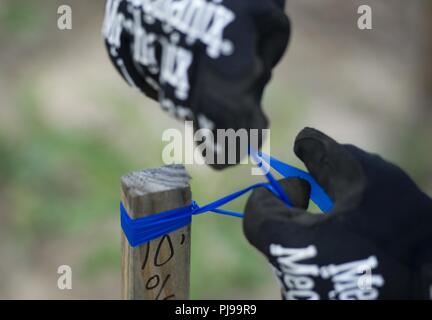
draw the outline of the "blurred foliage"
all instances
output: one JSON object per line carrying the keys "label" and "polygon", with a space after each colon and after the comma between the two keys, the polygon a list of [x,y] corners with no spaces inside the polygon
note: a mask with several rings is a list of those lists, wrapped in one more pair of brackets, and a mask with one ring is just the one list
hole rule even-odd
{"label": "blurred foliage", "polygon": [[10,171],[15,173],[11,182],[13,211],[21,214],[12,216],[12,221],[17,232],[28,237],[53,230],[59,233],[68,231],[72,232],[83,227],[91,219],[95,219],[117,206],[118,192],[117,188],[119,176],[130,168],[129,162],[111,147],[102,137],[86,132],[63,132],[52,129],[44,123],[38,112],[38,95],[30,89],[26,88],[21,90],[18,106],[22,113],[22,118],[26,120],[23,134],[16,143],[12,154],[14,168]]}
{"label": "blurred foliage", "polygon": [[117,274],[120,266],[119,257],[119,247],[117,243],[108,243],[101,246],[94,250],[92,250],[88,256],[84,258],[81,268],[80,273],[85,281],[91,283],[91,280],[98,277],[101,274],[99,273],[108,271],[115,272],[113,276]]}
{"label": "blurred foliage", "polygon": [[[105,107],[115,109],[117,118],[131,128],[141,128],[145,136],[151,136],[146,141],[144,150],[133,153],[122,153],[121,149],[106,136],[96,130],[67,130],[54,127],[45,120],[41,112],[41,99],[36,86],[26,83],[18,89],[19,94],[16,98],[16,107],[20,114],[21,128],[12,145],[0,140],[0,155],[4,155],[0,164],[2,183],[7,189],[9,212],[9,234],[28,250],[35,250],[34,244],[44,239],[51,241],[70,238],[75,239],[75,246],[86,248],[78,263],[79,269],[78,275],[89,285],[103,273],[112,272],[114,277],[119,277],[120,257],[118,234],[103,235],[106,231],[97,229],[100,221],[112,221],[117,224],[117,217],[119,177],[129,171],[150,166],[161,154],[162,142],[141,126],[142,121],[133,110],[139,110],[140,106],[133,105],[128,101],[105,93],[101,95],[95,94]],[[241,228],[241,220],[214,215],[199,216],[194,220],[192,251],[192,298],[204,298],[247,296],[266,287],[272,276],[264,259],[245,241]],[[247,168],[234,168],[220,174],[207,168],[203,171],[191,165],[188,169],[194,178],[192,184],[194,197],[203,204],[225,194],[243,187],[253,181]],[[91,228],[95,239],[108,238],[107,242],[84,243],[80,236]],[[246,199],[242,199],[230,206],[234,210],[242,211]],[[152,153],[151,157],[145,157],[143,153]],[[229,188],[221,187],[226,184],[229,178]],[[234,175],[238,175],[237,179],[230,179]]]}
{"label": "blurred foliage", "polygon": [[15,41],[17,37],[21,40],[29,40],[37,36],[41,36],[41,32],[47,25],[48,17],[49,13],[36,1],[27,2],[24,6],[21,0],[16,1],[7,1],[0,9],[0,24],[3,32],[6,31],[9,37],[14,37]]}

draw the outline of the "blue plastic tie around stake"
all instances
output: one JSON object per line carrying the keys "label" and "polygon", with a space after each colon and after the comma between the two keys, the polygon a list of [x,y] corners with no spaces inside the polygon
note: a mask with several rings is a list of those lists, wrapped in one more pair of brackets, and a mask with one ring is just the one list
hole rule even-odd
{"label": "blue plastic tie around stake", "polygon": [[219,208],[232,201],[257,188],[263,187],[267,189],[284,202],[289,207],[293,206],[287,195],[286,195],[281,186],[270,172],[271,167],[285,178],[300,178],[308,181],[311,187],[311,199],[323,212],[327,212],[331,210],[333,206],[332,201],[327,194],[310,174],[302,170],[282,162],[261,152],[250,151],[251,155],[257,164],[263,171],[269,183],[258,183],[241,190],[228,195],[215,201],[203,206],[199,206],[197,202],[193,201],[190,206],[171,210],[141,218],[133,219],[129,216],[122,202],[120,205],[121,226],[126,237],[131,246],[134,247],[141,245],[186,226],[192,222],[192,216],[210,212],[241,218],[244,214]]}

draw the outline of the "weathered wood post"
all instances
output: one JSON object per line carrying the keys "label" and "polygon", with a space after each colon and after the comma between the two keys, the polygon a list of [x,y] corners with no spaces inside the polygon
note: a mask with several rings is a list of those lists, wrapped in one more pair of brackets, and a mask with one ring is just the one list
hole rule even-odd
{"label": "weathered wood post", "polygon": [[[131,299],[162,300],[167,299],[189,299],[190,263],[190,235],[191,229],[190,225],[177,231],[138,247],[132,249],[122,231],[122,299]],[[138,218],[165,211],[187,206],[191,204],[190,178],[185,169],[182,165],[172,165],[130,173],[121,178],[121,199],[131,218]]]}

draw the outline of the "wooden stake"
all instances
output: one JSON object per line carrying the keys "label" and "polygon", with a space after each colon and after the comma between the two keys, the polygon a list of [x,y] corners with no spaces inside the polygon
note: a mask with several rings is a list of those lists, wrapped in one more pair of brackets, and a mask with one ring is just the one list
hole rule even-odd
{"label": "wooden stake", "polygon": [[[122,299],[130,299],[160,300],[169,299],[189,299],[190,263],[190,240],[191,229],[190,225],[177,231],[136,248],[132,248],[122,232]],[[190,178],[183,166],[179,165],[173,165],[154,169],[145,170],[128,174],[121,178],[121,199],[131,218],[138,218],[165,211],[187,206],[191,204]]]}

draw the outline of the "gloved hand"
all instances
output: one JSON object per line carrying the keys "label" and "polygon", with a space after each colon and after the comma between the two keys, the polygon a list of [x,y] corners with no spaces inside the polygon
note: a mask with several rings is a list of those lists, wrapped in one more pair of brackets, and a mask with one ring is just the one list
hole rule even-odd
{"label": "gloved hand", "polygon": [[283,299],[431,299],[432,277],[432,202],[401,169],[377,156],[366,152],[352,145],[342,145],[317,130],[306,128],[296,138],[294,152],[305,164],[310,173],[326,191],[334,202],[334,208],[327,214],[311,214],[306,211],[309,189],[307,183],[285,179],[282,184],[296,208],[289,209],[266,189],[258,189],[250,196],[245,210],[244,231],[248,240],[266,256],[274,267],[282,286]]}
{"label": "gloved hand", "polygon": [[[103,32],[109,54],[114,65],[123,77],[130,85],[138,88],[151,99],[159,101],[162,108],[181,120],[193,120],[195,129],[210,129],[214,139],[209,135],[203,138],[210,153],[224,152],[223,143],[215,144],[216,129],[247,129],[267,129],[268,122],[261,108],[261,101],[264,89],[270,79],[272,70],[281,58],[288,44],[290,33],[290,23],[284,12],[284,0],[107,0],[106,10]],[[242,156],[248,150],[241,150]]]}

